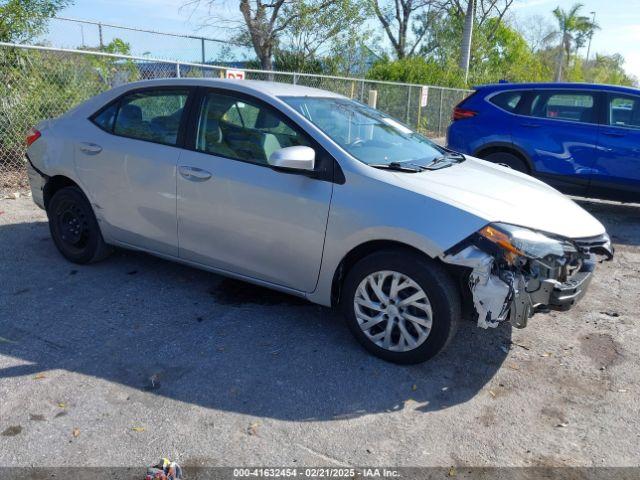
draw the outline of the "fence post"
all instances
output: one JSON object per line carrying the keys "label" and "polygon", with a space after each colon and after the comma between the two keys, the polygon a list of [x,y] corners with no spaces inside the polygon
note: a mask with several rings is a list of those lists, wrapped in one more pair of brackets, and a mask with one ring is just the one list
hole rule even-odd
{"label": "fence post", "polygon": [[362,79],[361,84],[361,89],[359,101],[364,101],[364,92],[365,84],[364,79]]}
{"label": "fence post", "polygon": [[371,89],[370,91],[369,89],[368,101],[368,105],[373,108],[377,108],[377,90],[375,90]]}
{"label": "fence post", "polygon": [[99,39],[99,46],[101,51],[104,47],[103,37],[103,33],[102,24],[100,23],[98,23]]}
{"label": "fence post", "polygon": [[180,63],[177,62],[176,65],[176,78],[181,78]]}
{"label": "fence post", "polygon": [[411,86],[409,86],[408,89],[407,99],[406,114],[406,120],[405,122],[408,126],[409,124],[409,118],[411,94]]}
{"label": "fence post", "polygon": [[440,88],[440,102],[439,106],[438,125],[438,136],[440,136],[441,135],[442,119],[443,99],[444,89]]}
{"label": "fence post", "polygon": [[298,75],[299,74],[295,73],[293,75],[293,85],[297,85],[298,79]]}

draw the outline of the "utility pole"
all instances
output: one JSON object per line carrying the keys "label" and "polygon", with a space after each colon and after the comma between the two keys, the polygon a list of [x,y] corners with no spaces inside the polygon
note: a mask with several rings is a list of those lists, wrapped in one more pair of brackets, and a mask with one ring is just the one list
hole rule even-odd
{"label": "utility pole", "polygon": [[[585,63],[588,63],[590,55],[591,45],[593,34],[594,33],[593,29],[592,29],[589,35],[588,47],[586,56],[586,60]],[[596,13],[597,12],[594,11],[590,12],[592,16],[592,23],[595,24],[595,19]]]}
{"label": "utility pole", "polygon": [[103,33],[102,24],[100,23],[98,23],[99,39],[99,44],[100,50],[103,50],[104,46],[103,39]]}

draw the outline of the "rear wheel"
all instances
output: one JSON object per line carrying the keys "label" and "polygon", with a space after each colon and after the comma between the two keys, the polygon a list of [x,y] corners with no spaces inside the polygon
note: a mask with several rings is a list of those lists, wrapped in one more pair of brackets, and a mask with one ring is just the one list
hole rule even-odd
{"label": "rear wheel", "polygon": [[530,174],[530,170],[526,164],[522,159],[515,155],[511,153],[507,152],[495,152],[487,155],[483,155],[482,158],[490,162],[506,166],[515,170],[523,173]]}
{"label": "rear wheel", "polygon": [[57,248],[65,258],[75,263],[83,264],[95,262],[101,260],[110,254],[111,249],[104,241],[90,203],[80,189],[72,186],[63,188],[56,192],[48,203],[47,213],[51,235]]}
{"label": "rear wheel", "polygon": [[395,363],[408,364],[423,362],[433,357],[446,347],[455,334],[461,315],[459,291],[447,271],[437,263],[412,252],[401,250],[393,250],[373,254],[359,261],[347,274],[341,299],[343,313],[350,329],[361,344],[369,351],[379,357]]}

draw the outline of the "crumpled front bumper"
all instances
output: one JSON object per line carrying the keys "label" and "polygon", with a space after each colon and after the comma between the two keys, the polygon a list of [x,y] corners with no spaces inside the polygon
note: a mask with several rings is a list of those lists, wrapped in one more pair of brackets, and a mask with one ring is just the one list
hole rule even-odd
{"label": "crumpled front bumper", "polygon": [[596,263],[596,249],[604,249],[598,254],[604,254],[610,259],[614,255],[610,244],[603,241],[596,244],[594,239],[590,239],[591,244],[584,248],[588,258],[583,261],[580,269],[564,282],[548,278],[525,277],[523,273],[494,268],[495,260],[493,256],[474,245],[469,245],[457,253],[444,256],[442,260],[447,263],[471,269],[468,279],[469,288],[471,292],[475,309],[478,315],[478,326],[484,328],[495,327],[502,321],[509,320],[512,325],[518,328],[524,328],[529,320],[536,312],[552,310],[565,311],[573,307],[585,294],[591,281]]}
{"label": "crumpled front bumper", "polygon": [[545,279],[541,281],[534,279],[527,282],[521,274],[512,285],[513,295],[509,302],[509,320],[516,328],[525,328],[528,320],[535,312],[549,310],[566,311],[573,307],[585,294],[592,278],[595,267],[595,260],[584,261],[580,270],[564,283],[551,279]]}

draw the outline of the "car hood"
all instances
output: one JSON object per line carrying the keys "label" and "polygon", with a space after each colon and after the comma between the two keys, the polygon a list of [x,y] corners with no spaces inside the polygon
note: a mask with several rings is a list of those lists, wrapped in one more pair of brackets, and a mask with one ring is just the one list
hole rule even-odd
{"label": "car hood", "polygon": [[413,174],[399,173],[395,176],[402,182],[403,186],[415,192],[455,206],[491,222],[502,222],[521,226],[569,238],[580,238],[596,236],[604,233],[605,229],[601,223],[573,201],[548,185],[534,178],[511,169],[467,156],[467,160],[439,170],[429,171]]}

